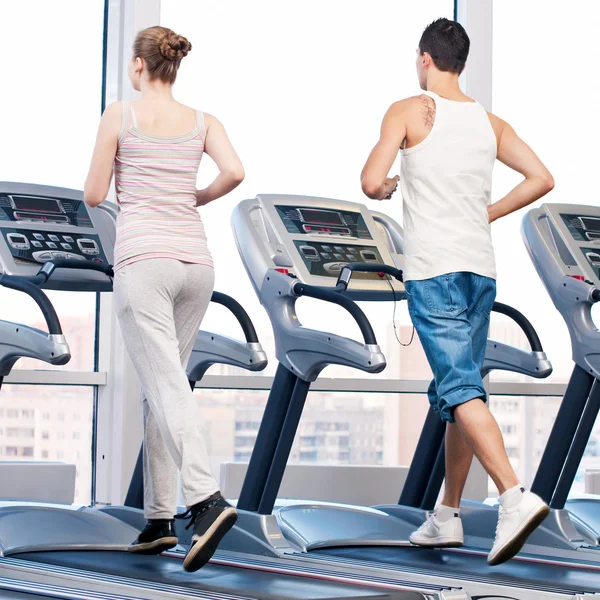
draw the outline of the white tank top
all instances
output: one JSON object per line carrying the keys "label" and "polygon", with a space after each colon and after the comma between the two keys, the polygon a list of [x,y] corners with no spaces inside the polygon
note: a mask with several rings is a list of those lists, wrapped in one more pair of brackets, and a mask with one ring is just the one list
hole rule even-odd
{"label": "white tank top", "polygon": [[428,136],[416,146],[401,151],[401,186],[403,198],[405,245],[405,280],[422,280],[454,272],[469,272],[496,279],[495,261],[487,210],[490,200],[493,167],[496,159],[497,141],[486,111],[479,103],[450,101],[430,92],[426,92],[436,103],[435,121]]}

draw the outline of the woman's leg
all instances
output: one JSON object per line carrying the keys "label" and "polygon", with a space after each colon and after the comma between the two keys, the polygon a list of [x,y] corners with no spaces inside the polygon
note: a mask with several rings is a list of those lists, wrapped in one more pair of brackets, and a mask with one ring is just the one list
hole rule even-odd
{"label": "woman's leg", "polygon": [[[175,322],[175,300],[186,285],[186,265],[178,261],[165,259],[140,260],[117,271],[115,286],[117,312],[126,347],[140,379],[144,393],[164,444],[177,468],[191,477],[197,490],[206,495],[218,490],[218,485],[210,470],[202,432],[199,426],[199,410],[190,388],[185,371],[182,367],[182,360]],[[161,444],[157,444],[157,452],[153,453],[153,444],[149,441],[146,451],[154,463],[151,470],[173,470],[171,462],[159,461]],[[206,310],[212,290],[212,277],[209,292],[198,291],[196,308],[203,306],[202,313]]]}

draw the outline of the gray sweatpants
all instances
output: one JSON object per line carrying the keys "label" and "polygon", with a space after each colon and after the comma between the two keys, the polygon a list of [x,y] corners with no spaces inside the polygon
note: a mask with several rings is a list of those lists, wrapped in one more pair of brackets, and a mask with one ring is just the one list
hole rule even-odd
{"label": "gray sweatpants", "polygon": [[189,386],[186,369],[201,322],[210,302],[214,284],[214,271],[212,267],[181,262],[173,259],[145,259],[118,269],[115,276],[114,290],[117,314],[126,347],[141,382],[144,425],[144,495],[145,517],[151,519],[171,519],[176,510],[178,495],[178,468],[181,473],[183,493],[187,507],[205,500],[220,488],[211,472],[209,459],[202,431],[202,420],[198,403]]}

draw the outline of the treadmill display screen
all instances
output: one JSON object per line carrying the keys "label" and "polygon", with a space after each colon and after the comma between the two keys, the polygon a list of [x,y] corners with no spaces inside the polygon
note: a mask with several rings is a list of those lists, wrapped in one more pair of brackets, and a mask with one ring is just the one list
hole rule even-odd
{"label": "treadmill display screen", "polygon": [[600,217],[572,214],[560,214],[567,228],[575,240],[581,242],[591,241],[595,242],[597,239],[600,243]]}
{"label": "treadmill display screen", "polygon": [[[370,263],[368,262],[384,263],[377,247],[351,244],[339,244],[334,242],[326,243],[326,239],[322,242],[315,242],[306,240],[295,240],[294,244],[308,272],[312,275],[337,278],[345,264],[352,262]],[[380,280],[378,273],[371,273],[353,272],[352,279],[363,279]]]}
{"label": "treadmill display screen", "polygon": [[345,223],[340,213],[336,211],[308,209],[302,208],[297,210],[303,222],[310,224],[335,225],[343,226]]}
{"label": "treadmill display screen", "polygon": [[372,240],[373,238],[361,213],[342,209],[334,209],[285,205],[275,205],[277,212],[289,234],[351,237],[359,239]]}
{"label": "treadmill display screen", "polygon": [[597,249],[587,248],[581,248],[582,251],[587,261],[590,265],[594,273],[599,280],[600,278],[600,251],[596,248]]}
{"label": "treadmill display screen", "polygon": [[16,210],[50,213],[61,213],[62,211],[58,200],[45,198],[29,196],[19,196],[13,195],[11,197],[13,205]]}

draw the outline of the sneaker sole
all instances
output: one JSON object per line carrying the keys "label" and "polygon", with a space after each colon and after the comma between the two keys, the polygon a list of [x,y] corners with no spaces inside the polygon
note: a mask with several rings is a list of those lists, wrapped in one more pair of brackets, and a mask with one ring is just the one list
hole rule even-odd
{"label": "sneaker sole", "polygon": [[496,566],[505,562],[513,558],[522,548],[531,534],[546,518],[550,512],[549,506],[543,506],[534,513],[513,536],[511,540],[493,557],[488,559],[489,566]]}
{"label": "sneaker sole", "polygon": [[152,555],[159,554],[174,547],[178,544],[178,537],[164,537],[152,542],[140,544],[133,544],[128,547],[128,552],[137,554]]}
{"label": "sneaker sole", "polygon": [[456,548],[464,546],[464,542],[455,538],[436,538],[429,540],[420,542],[414,541],[409,538],[410,543],[414,545],[419,547],[430,548]]}
{"label": "sneaker sole", "polygon": [[196,571],[201,568],[208,562],[215,552],[222,539],[236,523],[238,517],[237,512],[234,508],[228,508],[220,515],[206,532],[201,536],[192,536],[192,544],[184,560],[183,567],[185,571],[192,572]]}

